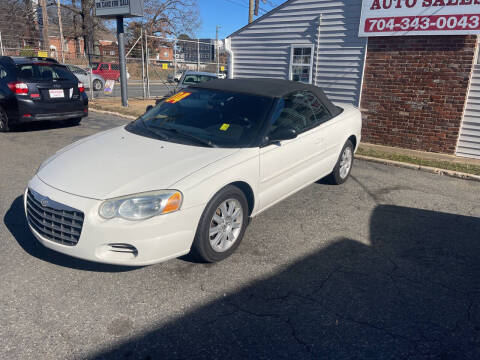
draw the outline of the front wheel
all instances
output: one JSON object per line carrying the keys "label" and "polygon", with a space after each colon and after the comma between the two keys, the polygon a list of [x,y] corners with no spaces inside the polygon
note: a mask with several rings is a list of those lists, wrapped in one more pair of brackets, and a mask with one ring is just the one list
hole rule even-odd
{"label": "front wheel", "polygon": [[192,253],[201,260],[207,262],[218,262],[230,256],[236,249],[243,238],[244,233],[248,223],[248,205],[247,200],[243,192],[235,186],[229,185],[218,192],[208,203],[200,220],[192,247]]}
{"label": "front wheel", "polygon": [[344,183],[348,178],[350,174],[353,164],[354,154],[354,150],[352,142],[348,139],[342,150],[339,158],[336,164],[332,173],[330,174],[328,179],[330,183],[337,185]]}

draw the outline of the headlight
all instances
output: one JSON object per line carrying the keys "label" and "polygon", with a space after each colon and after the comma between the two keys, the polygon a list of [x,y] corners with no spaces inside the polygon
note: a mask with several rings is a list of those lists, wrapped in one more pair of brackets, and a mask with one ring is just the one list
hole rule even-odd
{"label": "headlight", "polygon": [[105,219],[111,219],[116,217],[120,217],[129,220],[142,220],[150,218],[157,215],[173,212],[179,210],[181,206],[183,198],[181,192],[174,190],[161,190],[131,195],[107,200],[102,203],[99,209],[99,215]]}

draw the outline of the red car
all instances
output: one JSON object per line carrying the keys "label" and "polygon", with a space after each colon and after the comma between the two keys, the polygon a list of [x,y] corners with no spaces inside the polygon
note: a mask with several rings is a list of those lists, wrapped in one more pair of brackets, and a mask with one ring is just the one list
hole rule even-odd
{"label": "red car", "polygon": [[[93,64],[92,73],[97,74],[101,76],[106,80],[111,80],[120,81],[120,71],[119,64],[117,63],[99,62],[101,63],[97,63]],[[127,79],[131,78],[130,77],[130,76],[127,69]]]}

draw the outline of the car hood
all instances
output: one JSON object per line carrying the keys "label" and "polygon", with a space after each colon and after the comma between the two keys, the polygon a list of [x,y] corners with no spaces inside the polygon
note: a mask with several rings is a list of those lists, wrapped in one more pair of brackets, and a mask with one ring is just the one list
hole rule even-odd
{"label": "car hood", "polygon": [[62,191],[84,197],[99,199],[105,199],[142,192],[163,189],[167,189],[175,183],[205,166],[235,153],[239,149],[201,147],[162,141],[141,136],[129,132],[122,126],[81,140],[61,150],[43,163],[37,175],[43,182]]}

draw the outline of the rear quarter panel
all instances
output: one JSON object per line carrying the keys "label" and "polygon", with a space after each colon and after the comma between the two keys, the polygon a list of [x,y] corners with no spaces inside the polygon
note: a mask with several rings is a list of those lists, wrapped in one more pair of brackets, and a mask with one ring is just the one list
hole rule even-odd
{"label": "rear quarter panel", "polygon": [[339,154],[345,143],[351,135],[355,136],[356,142],[355,151],[356,151],[360,142],[361,138],[362,119],[360,110],[354,106],[349,104],[335,104],[342,108],[343,112],[337,116],[339,119],[337,127],[338,127],[338,133],[342,138],[341,144],[338,150],[338,154]]}

